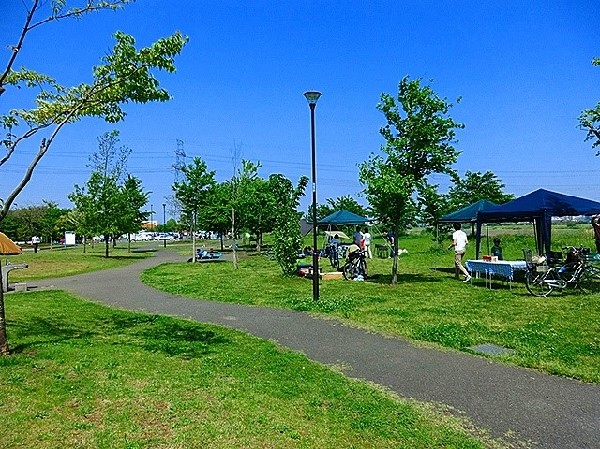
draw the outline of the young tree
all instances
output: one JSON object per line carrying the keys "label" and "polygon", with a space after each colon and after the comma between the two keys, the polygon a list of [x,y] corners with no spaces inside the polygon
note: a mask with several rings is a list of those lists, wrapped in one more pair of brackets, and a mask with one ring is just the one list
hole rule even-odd
{"label": "young tree", "polygon": [[269,177],[268,183],[274,198],[274,212],[273,247],[276,259],[280,266],[284,275],[290,276],[295,274],[298,254],[301,247],[302,236],[301,236],[299,220],[301,215],[297,210],[301,198],[304,194],[308,181],[308,177],[302,177],[299,181],[298,185],[294,188],[292,182],[280,174],[274,174]]}
{"label": "young tree", "polygon": [[430,232],[434,230],[439,219],[445,214],[449,212],[448,200],[447,196],[438,192],[438,185],[427,184],[420,189],[418,193],[418,202],[420,206],[420,218]]}
{"label": "young tree", "polygon": [[405,77],[399,84],[397,97],[383,93],[377,107],[384,115],[387,123],[379,130],[386,142],[381,149],[383,155],[371,154],[368,160],[359,165],[359,180],[364,186],[364,192],[373,210],[381,222],[390,224],[395,235],[393,253],[392,283],[397,283],[397,263],[398,235],[401,224],[414,216],[417,208],[415,196],[419,188],[424,187],[427,176],[433,173],[451,173],[451,165],[457,161],[459,153],[454,147],[455,130],[464,126],[447,115],[452,105],[444,98],[439,97],[429,86],[421,86],[421,79],[413,80]]}
{"label": "young tree", "polygon": [[141,182],[136,178],[126,173],[127,158],[132,150],[123,146],[118,147],[119,139],[118,130],[106,133],[98,139],[99,145],[99,150],[91,156],[92,174],[84,187],[75,186],[75,192],[68,196],[84,217],[82,224],[86,226],[85,235],[102,235],[105,243],[105,257],[109,257],[110,242],[112,238],[138,230],[141,223],[145,216],[140,210],[147,202],[147,194],[142,191]]}
{"label": "young tree", "polygon": [[263,233],[273,230],[274,209],[273,208],[275,200],[269,182],[258,175],[258,171],[261,166],[260,163],[253,163],[244,159],[242,162],[242,168],[237,179],[236,192],[234,202],[240,228],[247,229],[256,235],[257,246],[256,248],[260,253],[262,246],[262,239]]}
{"label": "young tree", "polygon": [[[579,117],[580,127],[587,132],[586,140],[592,140],[592,148],[600,147],[600,102],[592,109],[585,109]],[[600,66],[600,58],[595,58],[591,61],[593,65]],[[595,156],[600,156],[600,151],[598,151]]]}
{"label": "young tree", "polygon": [[184,181],[176,182],[172,186],[175,193],[175,197],[181,206],[183,215],[191,225],[192,243],[192,260],[195,261],[196,247],[196,241],[195,237],[197,217],[202,207],[208,204],[207,199],[209,190],[216,184],[215,177],[216,171],[209,171],[206,163],[199,157],[195,157],[191,164],[184,165],[181,170],[184,177]]}
{"label": "young tree", "polygon": [[[209,187],[206,193],[206,199],[204,207],[201,208],[197,219],[198,225],[204,229],[217,231],[221,236],[232,230],[231,216],[232,202],[232,182],[228,181],[215,184]],[[238,229],[234,227],[233,232],[236,233]]]}
{"label": "young tree", "polygon": [[502,204],[514,199],[514,195],[503,193],[505,186],[497,176],[489,170],[484,173],[478,172],[474,172],[467,170],[463,179],[457,175],[453,176],[453,181],[454,185],[449,189],[448,196],[450,207],[455,210],[468,206],[482,199],[484,199],[498,204]]}
{"label": "young tree", "polygon": [[128,234],[128,253],[131,249],[131,243],[130,234],[140,231],[143,221],[147,220],[147,213],[142,211],[148,202],[149,192],[144,192],[141,181],[137,178],[131,175],[127,175],[121,190],[121,204],[120,208],[121,212],[118,216],[119,224],[118,223],[119,235],[124,234]]}

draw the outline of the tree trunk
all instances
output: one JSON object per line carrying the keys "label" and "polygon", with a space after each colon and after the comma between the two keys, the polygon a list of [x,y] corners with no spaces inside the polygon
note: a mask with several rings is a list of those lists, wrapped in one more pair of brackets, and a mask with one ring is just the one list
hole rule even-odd
{"label": "tree trunk", "polygon": [[235,210],[232,206],[231,213],[231,220],[232,226],[231,231],[234,238],[233,247],[232,245],[233,253],[233,266],[236,271],[238,268],[238,257],[237,250],[235,242]]}
{"label": "tree trunk", "polygon": [[105,258],[109,258],[110,241],[110,237],[109,236],[105,236],[104,238],[105,240]]}
{"label": "tree trunk", "polygon": [[[9,355],[10,351],[8,343],[7,334],[5,314],[4,296],[3,285],[0,279],[0,355]],[[0,270],[1,268],[1,261],[0,263]]]}
{"label": "tree trunk", "polygon": [[392,277],[392,283],[393,285],[397,284],[398,276],[398,231],[399,227],[397,225],[393,227],[394,240],[392,248],[393,248],[393,256]]}

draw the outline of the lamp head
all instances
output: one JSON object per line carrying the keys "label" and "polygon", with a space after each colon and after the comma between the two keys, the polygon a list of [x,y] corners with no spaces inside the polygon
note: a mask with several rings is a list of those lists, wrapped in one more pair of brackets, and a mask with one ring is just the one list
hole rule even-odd
{"label": "lamp head", "polygon": [[317,102],[321,95],[321,93],[317,91],[308,91],[304,93],[309,105],[316,105]]}

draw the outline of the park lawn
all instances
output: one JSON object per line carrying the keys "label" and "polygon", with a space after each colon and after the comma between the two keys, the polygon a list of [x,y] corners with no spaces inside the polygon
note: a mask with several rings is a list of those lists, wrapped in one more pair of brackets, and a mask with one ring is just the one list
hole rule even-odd
{"label": "park lawn", "polygon": [[[513,354],[496,357],[501,361],[600,384],[600,295],[586,295],[570,290],[544,298],[536,298],[529,295],[522,282],[513,282],[512,289],[505,283],[495,281],[491,290],[486,288],[483,279],[475,279],[472,285],[454,280],[452,251],[446,251],[447,241],[437,247],[428,235],[416,234],[400,238],[400,246],[409,252],[400,256],[398,285],[390,285],[391,259],[372,259],[369,263],[370,280],[366,282],[334,281],[321,281],[320,299],[317,303],[312,300],[311,282],[307,279],[282,277],[276,263],[261,255],[249,254],[241,257],[239,270],[234,270],[231,264],[168,264],[148,270],[141,277],[149,285],[175,294],[197,298],[305,311],[332,316],[351,324],[392,336],[398,336],[471,353],[470,347],[478,344],[491,343],[514,350]],[[533,248],[532,239],[517,232],[502,235],[505,259],[522,259],[522,248]],[[556,241],[561,245],[577,245],[590,239],[585,228],[564,227],[564,233],[559,229],[554,231]],[[473,244],[466,257],[474,258]]]}
{"label": "park lawn", "polygon": [[467,448],[506,447],[441,409],[397,398],[388,392],[345,377],[338,372],[310,361],[303,355],[282,349],[274,344],[234,330],[169,317],[120,311],[82,300],[60,291],[6,294],[9,337],[14,355],[0,358],[0,412],[3,419],[0,434],[3,448],[35,447],[39,449],[72,447],[85,448],[321,448]]}
{"label": "park lawn", "polygon": [[[60,277],[85,273],[105,269],[121,267],[135,262],[152,254],[151,252],[128,252],[126,243],[121,243],[115,248],[110,248],[110,258],[104,257],[105,253],[104,244],[88,245],[84,254],[82,246],[65,248],[58,246],[53,249],[45,249],[36,253],[30,251],[24,252],[20,255],[2,256],[2,267],[8,263],[14,264],[28,264],[28,268],[13,270],[9,273],[9,282],[24,282],[35,279],[42,279]],[[138,245],[131,248],[140,247]]]}

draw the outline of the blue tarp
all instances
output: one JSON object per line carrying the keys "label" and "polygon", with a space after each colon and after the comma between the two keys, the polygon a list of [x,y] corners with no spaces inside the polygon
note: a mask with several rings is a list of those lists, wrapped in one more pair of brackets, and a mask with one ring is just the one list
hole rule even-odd
{"label": "blue tarp", "polygon": [[586,215],[600,214],[600,202],[578,197],[566,195],[541,189],[540,189],[489,210],[477,212],[477,256],[478,258],[481,235],[481,228],[483,223],[504,222],[533,222],[535,226],[537,249],[540,254],[549,252],[551,244],[551,217]]}
{"label": "blue tarp", "polygon": [[497,204],[484,199],[482,199],[468,206],[446,215],[445,215],[438,220],[439,223],[474,223],[477,219],[477,213],[481,211],[486,211],[498,206]]}

